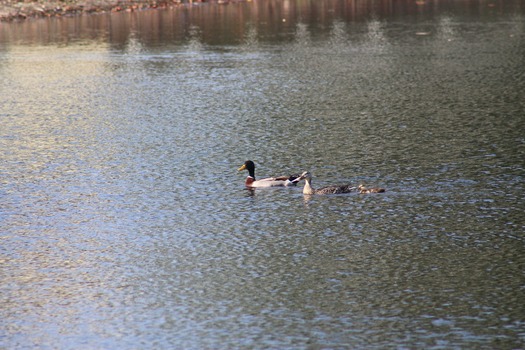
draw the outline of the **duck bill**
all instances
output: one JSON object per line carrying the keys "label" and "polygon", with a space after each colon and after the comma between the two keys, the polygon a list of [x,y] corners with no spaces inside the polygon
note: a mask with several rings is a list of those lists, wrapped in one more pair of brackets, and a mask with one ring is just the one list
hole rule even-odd
{"label": "duck bill", "polygon": [[244,164],[237,170],[240,171],[245,170],[246,169],[246,165]]}
{"label": "duck bill", "polygon": [[303,179],[307,178],[307,174],[301,174],[303,175],[299,176],[297,180],[300,181],[301,180],[305,180]]}

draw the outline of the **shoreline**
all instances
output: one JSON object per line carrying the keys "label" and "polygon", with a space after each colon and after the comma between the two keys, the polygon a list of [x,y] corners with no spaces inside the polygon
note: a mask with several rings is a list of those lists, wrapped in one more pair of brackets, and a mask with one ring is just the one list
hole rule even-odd
{"label": "shoreline", "polygon": [[21,2],[14,0],[0,0],[0,22],[15,22],[33,19],[57,17],[68,17],[86,14],[114,12],[131,12],[152,9],[162,9],[206,3],[223,4],[243,2],[247,2],[252,0],[61,0],[53,0],[49,1],[43,0],[29,1],[31,0],[25,0]]}

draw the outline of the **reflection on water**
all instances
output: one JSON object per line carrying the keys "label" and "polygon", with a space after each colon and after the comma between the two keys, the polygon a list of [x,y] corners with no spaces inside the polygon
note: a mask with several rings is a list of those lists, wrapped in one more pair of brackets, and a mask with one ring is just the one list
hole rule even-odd
{"label": "reflection on water", "polygon": [[[386,35],[391,39],[399,38],[396,31],[410,28],[414,33],[433,34],[448,32],[455,26],[461,27],[463,34],[475,34],[486,29],[482,21],[506,18],[505,26],[514,25],[519,33],[523,31],[520,20],[524,5],[522,0],[485,2],[475,0],[463,1],[433,1],[395,2],[390,0],[372,1],[349,0],[297,1],[266,0],[247,4],[233,4],[229,6],[209,6],[195,5],[172,9],[127,13],[107,14],[16,23],[0,26],[0,43],[49,44],[67,45],[85,41],[91,42],[95,41],[108,42],[117,49],[127,45],[131,36],[149,47],[177,47],[182,43],[192,40],[196,30],[202,33],[200,40],[206,45],[238,45],[255,33],[262,42],[294,41],[297,25],[304,25],[319,38],[335,33],[331,30],[339,22],[355,32],[368,27],[370,39],[377,40]],[[385,31],[379,30],[382,23],[396,24]],[[461,22],[453,23],[457,16],[461,16]]]}
{"label": "reflection on water", "polygon": [[[12,23],[0,26],[1,121],[0,210],[1,344],[8,348],[45,347],[70,348],[429,348],[520,348],[524,340],[524,174],[524,5],[522,1],[397,3],[389,1],[259,1],[242,4],[196,6],[167,10]],[[249,191],[243,188],[245,174],[235,170],[247,159],[256,160],[258,177],[311,170],[316,186],[338,183],[361,183],[388,188],[385,194],[304,197],[300,187]]]}

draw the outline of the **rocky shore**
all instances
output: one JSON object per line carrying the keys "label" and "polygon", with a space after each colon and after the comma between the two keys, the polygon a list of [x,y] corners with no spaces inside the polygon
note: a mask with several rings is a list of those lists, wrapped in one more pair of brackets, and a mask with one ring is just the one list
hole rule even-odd
{"label": "rocky shore", "polygon": [[20,1],[12,0],[0,0],[0,21],[16,21],[37,18],[69,16],[92,13],[115,12],[125,11],[129,12],[147,9],[174,7],[206,2],[224,4],[234,2],[249,1],[247,0],[52,0],[48,1],[44,0],[24,0]]}

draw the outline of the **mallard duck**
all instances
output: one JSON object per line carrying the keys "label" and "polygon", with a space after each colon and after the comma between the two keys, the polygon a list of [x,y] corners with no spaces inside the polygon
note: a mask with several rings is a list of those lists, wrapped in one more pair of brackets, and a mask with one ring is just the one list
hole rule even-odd
{"label": "mallard duck", "polygon": [[299,175],[273,177],[256,180],[254,172],[255,172],[255,165],[252,160],[248,160],[237,170],[239,171],[248,170],[249,174],[245,181],[245,185],[250,188],[263,187],[289,186],[296,185],[299,180]]}
{"label": "mallard duck", "polygon": [[363,194],[374,193],[381,193],[385,192],[385,189],[383,188],[367,188],[363,185],[361,183],[358,187],[358,189],[359,193]]}
{"label": "mallard duck", "polygon": [[349,184],[343,185],[336,185],[326,186],[318,189],[314,189],[311,185],[311,181],[312,177],[311,173],[305,170],[299,178],[299,180],[305,179],[305,185],[303,189],[303,194],[309,195],[316,194],[336,194],[349,193],[355,191],[356,187]]}

